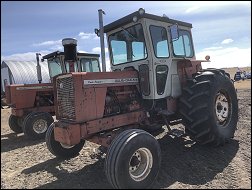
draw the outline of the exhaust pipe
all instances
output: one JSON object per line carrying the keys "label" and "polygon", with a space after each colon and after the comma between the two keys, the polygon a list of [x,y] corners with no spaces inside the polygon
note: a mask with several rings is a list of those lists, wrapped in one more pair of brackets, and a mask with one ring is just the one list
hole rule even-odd
{"label": "exhaust pipe", "polygon": [[77,47],[76,49],[77,44],[77,40],[72,38],[66,38],[62,40],[62,44],[64,47],[64,62],[68,62],[69,64],[69,71],[71,72],[75,72],[74,68],[74,64],[77,60]]}
{"label": "exhaust pipe", "polygon": [[105,54],[104,36],[103,20],[103,14],[105,14],[105,12],[101,9],[98,10],[99,16],[99,33],[100,39],[101,53],[102,67],[102,71],[105,72],[106,72]]}
{"label": "exhaust pipe", "polygon": [[41,68],[39,61],[39,55],[42,55],[40,53],[36,53],[37,67],[36,65],[37,70],[37,74],[38,82],[41,83],[42,81]]}

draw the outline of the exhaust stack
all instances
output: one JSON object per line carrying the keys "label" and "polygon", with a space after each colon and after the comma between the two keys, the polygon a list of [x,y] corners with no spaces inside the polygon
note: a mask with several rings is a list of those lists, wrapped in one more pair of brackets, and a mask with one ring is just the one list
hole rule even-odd
{"label": "exhaust stack", "polygon": [[105,54],[104,36],[103,20],[103,14],[105,14],[105,12],[101,9],[98,10],[99,14],[99,34],[100,38],[101,54],[102,68],[102,72],[106,72]]}
{"label": "exhaust stack", "polygon": [[42,55],[40,53],[36,53],[37,67],[36,65],[37,70],[37,74],[38,82],[41,83],[42,81],[41,68],[39,61],[39,55]]}

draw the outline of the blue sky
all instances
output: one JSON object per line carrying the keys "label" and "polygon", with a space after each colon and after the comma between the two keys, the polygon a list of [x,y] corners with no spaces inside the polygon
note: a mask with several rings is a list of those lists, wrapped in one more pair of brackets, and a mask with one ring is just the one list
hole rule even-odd
{"label": "blue sky", "polygon": [[[251,1],[230,1],[224,2],[205,1],[201,2],[185,1],[186,2],[178,1],[127,1],[129,2],[119,1],[58,1],[36,1],[19,1],[13,2],[9,1],[1,1],[1,60],[16,59],[21,60],[28,60],[35,59],[35,53],[38,52],[45,54],[58,50],[62,50],[61,39],[68,37],[72,37],[78,39],[78,51],[94,53],[100,53],[100,42],[94,33],[94,28],[98,28],[98,9],[102,9],[107,13],[104,16],[104,26],[143,7],[147,13],[158,15],[166,14],[170,18],[192,23],[193,27],[192,32],[195,50],[197,59],[204,59],[205,55],[210,54],[212,63],[204,63],[202,67],[213,67],[220,68],[222,67],[251,66]],[[106,51],[106,61],[109,66],[108,54]]]}

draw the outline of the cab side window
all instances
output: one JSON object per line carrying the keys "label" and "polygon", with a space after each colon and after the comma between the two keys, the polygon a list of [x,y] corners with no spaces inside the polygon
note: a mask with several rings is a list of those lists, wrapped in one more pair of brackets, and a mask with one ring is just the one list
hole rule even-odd
{"label": "cab side window", "polygon": [[60,61],[58,58],[54,58],[56,59],[52,59],[48,60],[49,73],[51,78],[57,75],[62,73],[62,71]]}
{"label": "cab side window", "polygon": [[174,55],[178,57],[193,57],[193,52],[191,36],[189,32],[184,30],[179,30],[179,37],[178,39],[173,41],[173,47]]}
{"label": "cab side window", "polygon": [[82,58],[81,61],[81,71],[84,72],[98,72],[100,71],[99,64],[98,60],[97,59],[87,58]]}

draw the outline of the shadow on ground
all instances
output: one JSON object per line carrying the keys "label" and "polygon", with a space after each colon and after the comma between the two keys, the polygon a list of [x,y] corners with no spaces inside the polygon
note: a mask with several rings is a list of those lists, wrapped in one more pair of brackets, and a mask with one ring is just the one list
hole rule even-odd
{"label": "shadow on ground", "polygon": [[43,140],[45,139],[33,140],[28,139],[24,134],[8,133],[10,134],[1,135],[1,153],[10,151],[16,149],[25,147],[34,145],[45,141]]}
{"label": "shadow on ground", "polygon": [[201,146],[196,144],[192,145],[194,143],[183,136],[174,139],[167,135],[159,140],[162,152],[162,159],[161,168],[158,176],[156,181],[153,186],[155,188],[161,188],[168,187],[177,181],[185,184],[196,185],[202,185],[208,182],[213,180],[216,175],[224,170],[229,164],[235,156],[239,148],[239,144],[237,140],[232,140],[224,146],[219,147],[215,147]]}
{"label": "shadow on ground", "polygon": [[[108,182],[104,172],[104,163],[105,159],[99,155],[89,155],[93,158],[97,158],[99,160],[94,163],[95,164],[90,164],[85,166],[81,169],[77,171],[71,172],[71,173],[61,167],[61,163],[65,161],[57,158],[54,158],[41,163],[26,169],[21,172],[28,175],[34,173],[41,171],[46,171],[50,173],[57,178],[57,180],[50,183],[44,184],[36,188],[43,189],[52,189],[57,188],[72,189],[107,189],[112,188]],[[102,151],[101,154],[103,154]]]}
{"label": "shadow on ground", "polygon": [[[224,146],[216,148],[193,145],[193,142],[184,136],[174,137],[167,135],[159,140],[162,152],[162,161],[159,174],[156,181],[153,185],[153,188],[166,188],[168,187],[177,181],[185,184],[196,185],[201,185],[213,180],[216,175],[224,170],[235,156],[239,147],[238,141],[232,140]],[[33,166],[22,171],[22,173],[29,175],[29,174],[45,170],[57,178],[57,180],[40,186],[37,188],[68,188],[75,189],[79,188],[86,189],[86,188],[97,189],[111,188],[111,187],[106,178],[104,170],[104,158],[99,157],[96,163],[88,165],[77,171],[69,172],[63,169],[59,169],[60,167],[61,160],[54,158]]]}

